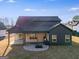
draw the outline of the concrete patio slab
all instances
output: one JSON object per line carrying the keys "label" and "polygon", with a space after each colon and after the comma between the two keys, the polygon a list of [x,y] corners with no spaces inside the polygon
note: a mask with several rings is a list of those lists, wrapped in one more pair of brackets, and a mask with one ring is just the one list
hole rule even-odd
{"label": "concrete patio slab", "polygon": [[23,44],[23,40],[15,40],[11,42],[10,45],[21,44]]}
{"label": "concrete patio slab", "polygon": [[27,45],[23,46],[24,49],[28,51],[44,51],[48,50],[49,46],[47,45],[43,45],[43,48],[35,48],[35,45],[37,44],[29,44],[31,45]]}

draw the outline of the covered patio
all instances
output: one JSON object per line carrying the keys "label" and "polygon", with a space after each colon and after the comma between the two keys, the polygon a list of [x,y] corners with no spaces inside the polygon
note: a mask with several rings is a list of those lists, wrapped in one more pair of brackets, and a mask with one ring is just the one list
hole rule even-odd
{"label": "covered patio", "polygon": [[[42,44],[44,40],[48,40],[49,42],[49,33],[45,32],[38,32],[40,31],[36,32],[37,31],[33,32],[30,32],[24,31],[19,28],[15,27],[12,28],[8,30],[8,43],[12,45],[15,44],[22,44],[31,43],[35,43],[42,42]],[[10,35],[13,34],[15,35],[14,41],[10,42]],[[20,30],[19,31],[19,29],[20,29]]]}
{"label": "covered patio", "polygon": [[[8,30],[8,45],[23,45],[23,48],[28,51],[43,51],[48,50],[49,46],[44,44],[43,45],[44,41],[49,41],[49,34],[46,32],[29,32],[21,30],[20,31],[17,27],[13,27],[15,28],[10,28],[12,29]],[[14,41],[10,42],[10,37],[12,36],[9,36],[13,33],[15,36],[13,37],[15,37]],[[38,48],[38,49],[37,50],[37,48]]]}

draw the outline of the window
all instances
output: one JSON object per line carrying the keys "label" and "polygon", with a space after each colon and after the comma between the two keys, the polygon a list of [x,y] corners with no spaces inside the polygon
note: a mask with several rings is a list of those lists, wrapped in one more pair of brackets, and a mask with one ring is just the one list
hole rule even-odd
{"label": "window", "polygon": [[24,39],[25,38],[25,34],[21,33],[18,33],[18,38],[20,39]]}
{"label": "window", "polygon": [[65,35],[65,42],[70,42],[70,35]]}
{"label": "window", "polygon": [[31,34],[30,35],[30,39],[38,39],[36,38],[34,33],[33,33]]}
{"label": "window", "polygon": [[35,37],[35,34],[31,33],[33,34],[30,34],[30,37]]}
{"label": "window", "polygon": [[52,42],[57,42],[57,35],[52,35]]}

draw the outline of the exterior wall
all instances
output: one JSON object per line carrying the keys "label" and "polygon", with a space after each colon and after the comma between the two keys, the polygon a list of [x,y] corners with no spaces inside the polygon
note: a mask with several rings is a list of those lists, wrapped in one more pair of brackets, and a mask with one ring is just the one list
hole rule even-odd
{"label": "exterior wall", "polygon": [[73,26],[73,30],[76,31],[77,31],[77,26]]}
{"label": "exterior wall", "polygon": [[36,42],[39,41],[37,42],[42,42],[43,40],[44,35],[45,37],[45,33],[35,33],[35,37],[37,37],[37,39],[30,39],[30,33],[29,33],[27,34],[26,35],[26,42],[30,41],[29,42],[33,41],[34,43],[34,41]]}
{"label": "exterior wall", "polygon": [[[21,33],[16,34],[16,37],[14,38],[19,39],[24,39],[25,37],[25,35]],[[19,35],[20,35],[20,36],[19,37]]]}
{"label": "exterior wall", "polygon": [[[49,38],[51,43],[53,44],[52,42],[52,34],[57,35],[57,42],[55,43],[54,44],[62,45],[63,44],[71,44],[72,42],[71,38],[72,39],[71,35],[72,37],[72,31],[68,29],[62,25],[60,25],[50,31],[49,36],[50,34]],[[70,43],[66,43],[65,40],[65,35],[70,35]]]}
{"label": "exterior wall", "polygon": [[[21,33],[17,34],[16,35],[16,39],[21,39],[26,38],[26,42],[38,42],[36,41],[41,42],[43,42],[45,34],[46,33],[35,33],[35,37],[37,37],[37,39],[30,39],[30,37],[31,33],[24,34],[27,36],[25,37],[21,32],[22,36],[20,38],[19,35]],[[49,37],[47,33],[46,35],[49,40]]]}
{"label": "exterior wall", "polygon": [[79,24],[75,27],[77,27],[77,32],[79,32]]}
{"label": "exterior wall", "polygon": [[43,39],[45,35],[45,33],[36,33],[37,40],[39,41],[43,41],[45,39]]}

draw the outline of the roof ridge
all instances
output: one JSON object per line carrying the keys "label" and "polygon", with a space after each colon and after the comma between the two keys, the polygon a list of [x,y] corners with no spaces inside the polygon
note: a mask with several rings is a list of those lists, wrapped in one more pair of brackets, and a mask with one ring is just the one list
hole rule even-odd
{"label": "roof ridge", "polygon": [[56,27],[62,23],[57,23],[59,24],[56,24],[49,28],[49,30],[50,30]]}
{"label": "roof ridge", "polygon": [[21,17],[59,17],[57,16],[18,16]]}
{"label": "roof ridge", "polygon": [[50,30],[57,27],[57,26],[61,24],[62,25],[71,30],[72,32],[73,30],[61,23],[59,23],[49,28],[49,30]]}

